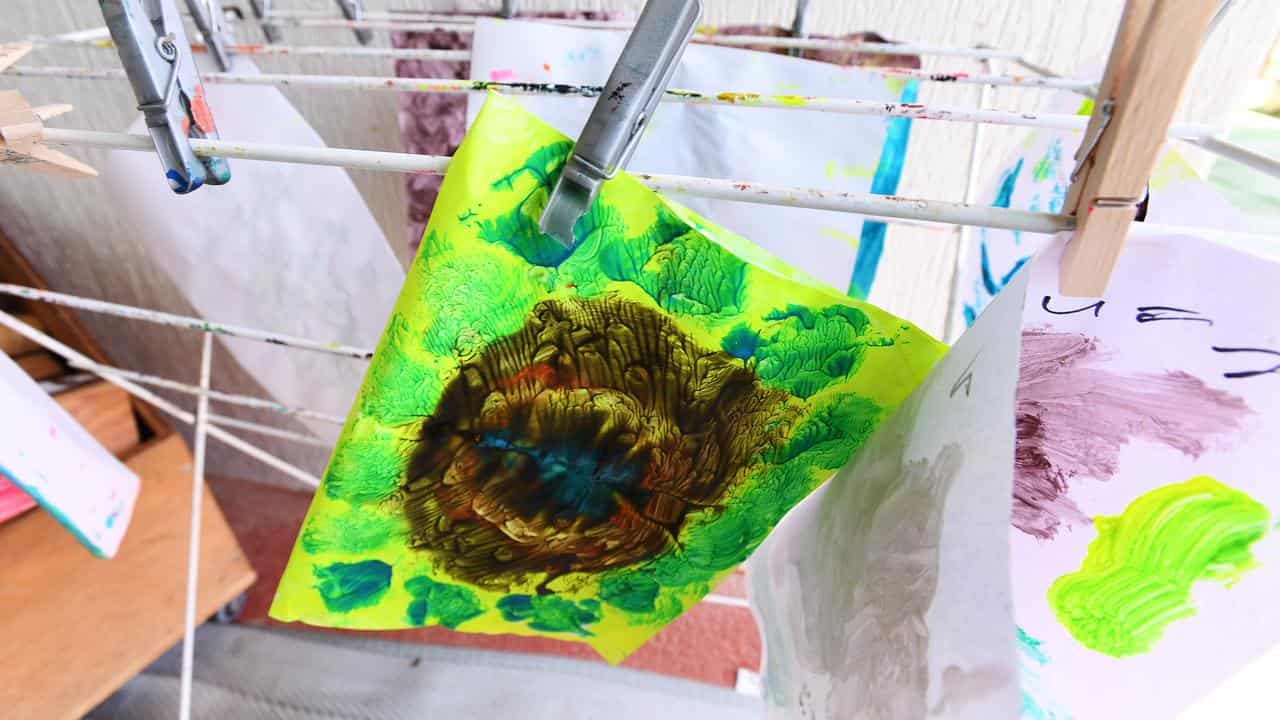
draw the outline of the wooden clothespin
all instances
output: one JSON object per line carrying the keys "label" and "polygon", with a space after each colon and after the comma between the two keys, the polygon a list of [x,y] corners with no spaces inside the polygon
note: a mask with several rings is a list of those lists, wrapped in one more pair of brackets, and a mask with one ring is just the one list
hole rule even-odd
{"label": "wooden clothespin", "polygon": [[1097,297],[1104,293],[1172,121],[1210,23],[1219,5],[1219,0],[1127,0],[1085,138],[1080,148],[1064,210],[1077,216],[1077,229],[1064,254],[1060,272],[1060,289],[1063,295]]}
{"label": "wooden clothespin", "polygon": [[63,104],[32,107],[18,91],[0,91],[0,164],[19,164],[60,176],[74,178],[95,177],[99,174],[91,167],[43,144],[44,121],[73,110],[71,105]]}
{"label": "wooden clothespin", "polygon": [[2,72],[15,63],[31,51],[33,46],[31,43],[23,42],[17,43],[0,43],[0,72]]}

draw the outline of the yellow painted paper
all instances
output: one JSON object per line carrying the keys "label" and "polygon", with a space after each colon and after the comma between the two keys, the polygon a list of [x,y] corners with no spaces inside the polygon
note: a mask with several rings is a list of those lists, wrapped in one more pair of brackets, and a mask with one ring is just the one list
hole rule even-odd
{"label": "yellow painted paper", "polygon": [[831,475],[921,380],[945,348],[917,328],[874,307],[833,293],[744,240],[657,196],[625,174],[607,183],[589,213],[578,223],[572,252],[537,230],[538,220],[572,143],[505,97],[491,96],[451,164],[421,247],[295,546],[272,608],[273,618],[343,628],[388,629],[440,624],[458,631],[546,636],[587,643],[616,663],[693,605],[754,550],[785,512]]}

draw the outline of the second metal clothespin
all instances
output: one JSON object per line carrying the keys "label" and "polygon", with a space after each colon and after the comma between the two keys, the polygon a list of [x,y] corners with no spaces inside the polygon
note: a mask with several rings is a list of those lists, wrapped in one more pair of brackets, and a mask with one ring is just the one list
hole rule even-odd
{"label": "second metal clothespin", "polygon": [[[337,0],[340,10],[345,18],[349,21],[356,22],[363,19],[363,7],[362,0]],[[353,29],[359,44],[366,45],[372,40],[372,33],[370,29],[357,27]]]}
{"label": "second metal clothespin", "polygon": [[230,45],[232,44],[231,39],[226,32],[224,25],[225,18],[221,0],[185,0],[194,24],[200,33],[209,52],[221,72],[230,72],[232,65]]}
{"label": "second metal clothespin", "polygon": [[250,5],[255,17],[259,22],[267,43],[274,44],[280,42],[280,32],[278,27],[274,24],[270,22],[272,0],[250,0]]}
{"label": "second metal clothespin", "polygon": [[230,167],[223,158],[198,158],[189,144],[189,138],[217,138],[217,133],[211,112],[205,100],[193,54],[174,0],[100,0],[102,12],[164,168],[171,188],[178,194],[190,193],[205,183],[219,185],[230,181]]}
{"label": "second metal clothespin", "polygon": [[[804,38],[808,35],[807,26],[809,0],[797,0],[795,16],[792,24],[791,33],[794,38]],[[803,52],[802,48],[795,47],[789,49],[789,55],[793,57],[800,57]]]}
{"label": "second metal clothespin", "polygon": [[570,248],[574,243],[574,227],[593,202],[601,184],[626,166],[634,152],[645,128],[666,89],[693,34],[701,11],[701,0],[648,0],[565,166],[540,219],[540,228]]}

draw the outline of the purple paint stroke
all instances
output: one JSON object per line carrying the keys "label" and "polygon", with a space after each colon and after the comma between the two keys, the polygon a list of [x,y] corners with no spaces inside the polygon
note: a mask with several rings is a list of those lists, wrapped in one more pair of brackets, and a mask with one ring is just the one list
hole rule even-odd
{"label": "purple paint stroke", "polygon": [[1127,374],[1106,369],[1097,339],[1082,335],[1034,329],[1024,331],[1017,396],[1014,494],[1011,525],[1041,540],[1052,539],[1061,528],[1087,525],[1091,521],[1068,496],[1070,485],[1080,478],[1108,481],[1116,474],[1121,448],[1136,440],[1160,444],[1195,459],[1209,449],[1211,439],[1239,431],[1250,410],[1241,398],[1206,385],[1203,381],[1183,371]]}

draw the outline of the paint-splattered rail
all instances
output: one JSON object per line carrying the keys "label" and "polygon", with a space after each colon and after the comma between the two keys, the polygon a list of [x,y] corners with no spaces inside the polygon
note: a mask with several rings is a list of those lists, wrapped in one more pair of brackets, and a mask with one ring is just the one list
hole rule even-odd
{"label": "paint-splattered rail", "polygon": [[1075,220],[1069,216],[942,201],[797,188],[759,183],[750,183],[694,177],[664,176],[636,173],[635,177],[651,188],[663,193],[688,195],[734,201],[746,201],[763,204],[850,212],[880,218],[898,218],[1007,229],[1049,234],[1071,229]]}
{"label": "paint-splattered rail", "polygon": [[[634,173],[635,177],[649,187],[660,192],[781,206],[830,210],[875,216],[882,218],[983,226],[1049,234],[1071,227],[1071,219],[1061,215],[892,196],[833,192],[822,189],[782,186],[705,178]],[[450,158],[379,152],[192,139],[191,146],[197,155],[321,164],[368,170],[437,174],[444,173]],[[45,128],[45,141],[54,144],[81,144],[130,150],[155,152],[150,136]],[[184,322],[203,322],[185,318]]]}
{"label": "paint-splattered rail", "polygon": [[[470,60],[471,52],[466,50],[435,50],[431,49],[347,46],[293,46],[269,44],[236,44],[226,46],[234,54],[249,56],[304,56],[369,57],[466,62]],[[102,38],[91,30],[54,37],[30,40],[35,44],[44,46],[57,45],[73,45],[114,50],[115,46],[111,38]],[[192,43],[191,47],[194,52],[206,53],[209,49],[202,43]]]}
{"label": "paint-splattered rail", "polygon": [[[504,82],[475,80],[298,74],[256,74],[211,72],[202,74],[203,81],[214,84],[271,85],[366,91],[460,93],[492,90],[509,94],[518,94],[596,97],[603,91],[602,86],[566,83]],[[1095,83],[1088,80],[1042,77],[1031,75],[1004,75],[930,72],[908,68],[886,67],[866,67],[864,71],[890,78],[913,79],[930,82],[1054,89],[1088,92],[1095,90]],[[744,98],[777,100],[771,107],[835,111],[841,111],[829,103],[842,99],[789,95],[764,95],[738,92],[704,93],[669,88],[663,100],[673,102],[766,106],[762,103],[744,102]],[[54,77],[72,79],[104,79],[127,80],[122,68],[110,68],[45,66],[41,67],[12,67],[5,73],[17,77]]]}
{"label": "paint-splattered rail", "polygon": [[[722,34],[717,26],[701,25],[692,39],[693,42],[737,46],[755,46],[855,52],[870,54],[921,55],[1015,60],[1020,56],[1015,52],[984,48],[962,48],[922,44],[858,42],[836,38],[800,38],[788,36]],[[273,13],[267,23],[279,26],[318,29],[366,30],[416,32],[446,31],[461,33],[474,33],[475,21],[444,16],[416,17],[402,15],[395,17],[369,17],[359,20],[350,20],[343,18],[281,16]],[[539,19],[539,22],[602,29],[630,29],[635,24],[625,21],[595,21],[587,20]]]}
{"label": "paint-splattered rail", "polygon": [[195,318],[69,295],[12,284],[0,284],[0,294],[55,304],[95,313],[111,315],[169,326],[264,342],[271,344],[363,359],[372,358],[373,350],[344,345],[319,342],[313,340],[240,326],[213,322]]}
{"label": "paint-splattered rail", "polygon": [[[210,426],[207,430],[208,434],[231,447],[300,481],[312,488],[318,487],[319,481],[315,476],[263,450],[216,426]],[[12,316],[0,309],[0,324],[74,363],[85,364],[94,364],[90,358]],[[122,377],[108,373],[101,373],[100,377],[188,425],[194,425],[196,419],[194,415],[146,389]]]}
{"label": "paint-splattered rail", "polygon": [[[764,36],[701,34],[693,37],[692,42],[740,47],[770,46],[770,47],[836,51],[867,54],[896,55],[928,55],[942,57],[985,58],[1018,60],[1020,56],[1016,52],[982,48],[960,48],[940,46],[908,44],[891,44],[819,39]],[[237,44],[227,46],[233,54],[250,55],[341,56],[385,57],[397,59],[432,59],[465,62],[470,60],[471,53],[467,50],[439,50],[394,48],[388,47]],[[103,48],[114,48],[110,40],[98,39],[82,40],[64,37],[36,40],[40,44],[74,44]],[[192,42],[191,48],[197,52],[207,52],[206,45]],[[458,32],[468,32],[469,28],[443,28]]]}
{"label": "paint-splattered rail", "polygon": [[[211,390],[208,393],[210,400],[238,406],[267,410],[282,415],[314,420],[340,426],[346,422],[344,417],[312,410],[288,406],[271,400]],[[77,361],[70,361],[71,366],[98,374],[113,373],[123,378],[139,384],[157,387],[193,396],[199,395],[199,387],[161,377],[97,363],[84,363]]]}

